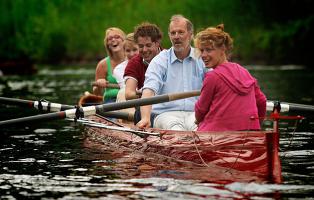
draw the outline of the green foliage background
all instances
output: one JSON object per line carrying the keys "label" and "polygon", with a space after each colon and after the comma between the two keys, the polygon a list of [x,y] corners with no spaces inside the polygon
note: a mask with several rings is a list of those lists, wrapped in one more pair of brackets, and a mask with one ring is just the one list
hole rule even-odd
{"label": "green foliage background", "polygon": [[0,61],[25,59],[29,59],[36,63],[43,63],[54,64],[74,62],[95,62],[105,55],[103,40],[105,29],[112,26],[120,27],[127,33],[133,31],[133,27],[144,21],[154,23],[161,27],[164,33],[163,45],[166,49],[170,47],[167,31],[170,17],[174,14],[182,14],[191,20],[195,27],[195,33],[201,29],[221,23],[225,23],[225,30],[231,34],[235,41],[233,59],[246,63],[281,64],[297,64],[310,65],[311,47],[313,43],[314,27],[313,4],[311,0],[289,0],[285,1],[257,0],[253,1],[243,0],[119,0],[0,0],[0,7]]}

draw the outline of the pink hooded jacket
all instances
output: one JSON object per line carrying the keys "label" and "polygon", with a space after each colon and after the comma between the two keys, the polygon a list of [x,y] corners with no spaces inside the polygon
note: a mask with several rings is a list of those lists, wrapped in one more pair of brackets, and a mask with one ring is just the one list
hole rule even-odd
{"label": "pink hooded jacket", "polygon": [[252,77],[248,71],[237,63],[226,62],[216,67],[214,70],[210,71],[206,74],[200,96],[195,105],[195,117],[199,123],[198,131],[210,131],[255,130],[260,130],[260,120],[265,117],[266,111],[266,98],[260,89],[255,78]]}

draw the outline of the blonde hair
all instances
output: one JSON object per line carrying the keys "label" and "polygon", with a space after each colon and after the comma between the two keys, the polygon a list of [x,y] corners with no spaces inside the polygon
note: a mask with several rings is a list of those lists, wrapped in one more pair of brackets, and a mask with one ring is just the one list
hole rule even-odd
{"label": "blonde hair", "polygon": [[128,34],[127,34],[125,39],[124,44],[129,43],[134,44],[135,42],[134,37],[134,33],[130,33]]}
{"label": "blonde hair", "polygon": [[107,28],[105,32],[104,44],[106,49],[107,54],[110,56],[112,56],[112,53],[108,46],[107,42],[108,36],[111,31],[114,31],[118,33],[118,34],[122,39],[124,41],[126,37],[125,33],[119,28],[115,27],[109,27],[111,28]]}
{"label": "blonde hair", "polygon": [[126,40],[126,41],[135,42],[134,37],[134,33],[133,32],[128,34],[127,33]]}
{"label": "blonde hair", "polygon": [[126,45],[128,45],[132,46],[136,45],[134,38],[134,33],[129,33],[129,35],[128,33],[124,42],[124,49]]}
{"label": "blonde hair", "polygon": [[209,45],[213,48],[220,48],[224,47],[226,55],[229,56],[231,53],[233,46],[233,40],[230,35],[226,32],[224,30],[224,24],[220,24],[215,27],[211,27],[207,28],[204,30],[197,33],[194,39],[194,46],[199,49],[201,45]]}

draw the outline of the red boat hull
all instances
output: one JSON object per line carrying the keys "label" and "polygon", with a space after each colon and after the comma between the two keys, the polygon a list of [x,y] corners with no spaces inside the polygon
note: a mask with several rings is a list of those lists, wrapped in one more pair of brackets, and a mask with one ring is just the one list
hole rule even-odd
{"label": "red boat hull", "polygon": [[[88,137],[98,141],[105,141],[123,147],[139,151],[147,154],[151,153],[166,156],[178,160],[192,162],[210,169],[219,168],[221,173],[220,177],[229,172],[236,174],[247,174],[247,181],[253,181],[250,177],[254,177],[254,181],[272,182],[277,183],[281,182],[281,167],[278,152],[279,141],[277,132],[269,131],[245,131],[223,132],[207,132],[185,131],[176,131],[152,129],[150,131],[161,133],[161,137],[153,136],[149,136],[145,138],[140,137],[128,132],[92,127],[88,127],[87,130]],[[97,117],[97,121],[108,124],[105,120]],[[236,179],[236,177],[231,178]]]}

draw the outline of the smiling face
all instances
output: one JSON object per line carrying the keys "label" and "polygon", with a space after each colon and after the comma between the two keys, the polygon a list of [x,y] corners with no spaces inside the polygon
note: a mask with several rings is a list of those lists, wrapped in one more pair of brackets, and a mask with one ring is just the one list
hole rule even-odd
{"label": "smiling face", "polygon": [[194,40],[194,44],[196,48],[200,54],[200,56],[204,62],[206,67],[210,68],[214,68],[221,64],[225,62],[228,62],[227,58],[230,56],[230,53],[233,47],[233,40],[228,33],[224,32],[224,26],[225,25],[221,24],[216,27],[210,27],[196,34],[196,36]]}
{"label": "smiling face", "polygon": [[149,63],[159,52],[159,43],[157,42],[152,42],[151,38],[149,37],[143,37],[139,36],[137,40],[137,42],[139,49],[139,53],[143,58],[145,61]]}
{"label": "smiling face", "polygon": [[126,40],[124,46],[124,50],[127,57],[127,59],[131,59],[133,57],[137,54],[139,53],[139,48],[137,44],[133,42]]}
{"label": "smiling face", "polygon": [[123,44],[124,40],[124,36],[120,31],[113,29],[111,29],[106,32],[105,43],[106,48],[109,54],[112,56],[115,52],[124,51]]}
{"label": "smiling face", "polygon": [[176,52],[181,52],[186,50],[190,48],[190,43],[192,38],[192,34],[191,32],[187,30],[187,24],[185,20],[181,19],[173,21],[172,20],[169,26],[169,37],[171,41],[173,47]]}
{"label": "smiling face", "polygon": [[112,31],[108,33],[107,38],[107,44],[109,49],[113,52],[118,51],[122,49],[123,49],[123,40],[122,36],[119,33],[115,31]]}
{"label": "smiling face", "polygon": [[223,63],[227,61],[224,47],[216,48],[212,45],[208,44],[200,44],[200,45],[198,48],[199,52],[200,50],[200,55],[207,68],[214,68]]}

